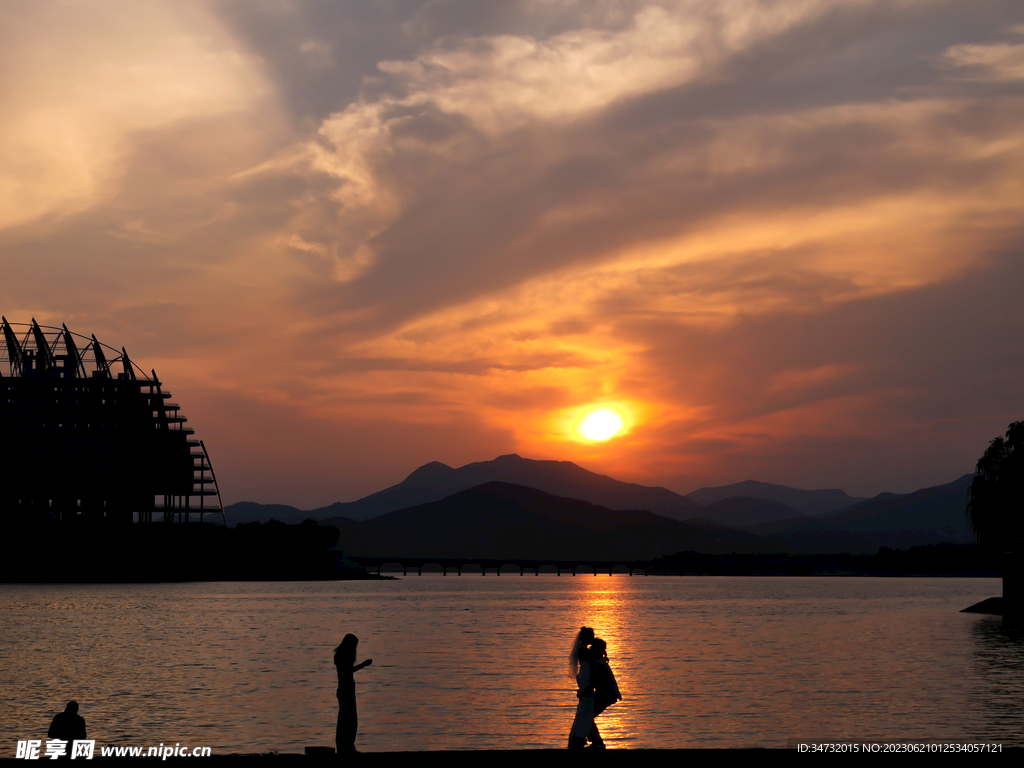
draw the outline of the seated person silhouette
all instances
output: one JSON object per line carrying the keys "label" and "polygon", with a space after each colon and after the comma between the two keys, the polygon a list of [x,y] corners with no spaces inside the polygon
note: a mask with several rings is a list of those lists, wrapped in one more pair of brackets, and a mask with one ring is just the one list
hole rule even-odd
{"label": "seated person silhouette", "polygon": [[54,717],[46,735],[51,739],[60,739],[68,742],[63,758],[69,760],[72,754],[74,740],[86,740],[86,727],[85,720],[78,713],[79,706],[77,702],[72,700],[67,703],[65,710]]}

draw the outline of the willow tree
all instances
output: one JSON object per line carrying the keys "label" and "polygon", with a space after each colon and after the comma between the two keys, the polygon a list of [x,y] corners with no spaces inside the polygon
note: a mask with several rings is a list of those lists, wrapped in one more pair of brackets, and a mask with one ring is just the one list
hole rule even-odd
{"label": "willow tree", "polygon": [[994,438],[978,463],[971,487],[967,512],[971,526],[982,545],[1002,555],[1004,614],[1004,623],[1017,626],[1024,624],[1024,586],[1019,558],[1024,552],[1021,545],[1024,534],[1024,420],[1010,424],[1004,437]]}

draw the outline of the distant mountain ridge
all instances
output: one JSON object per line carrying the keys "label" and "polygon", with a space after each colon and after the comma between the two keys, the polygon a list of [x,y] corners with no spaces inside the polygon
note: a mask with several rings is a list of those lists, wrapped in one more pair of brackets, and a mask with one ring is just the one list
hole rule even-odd
{"label": "distant mountain ridge", "polygon": [[[870,499],[859,499],[837,489],[810,491],[754,481],[698,490],[686,497],[665,489],[623,482],[584,469],[570,462],[535,461],[512,454],[454,469],[437,461],[421,466],[400,483],[359,500],[305,511],[286,505],[266,505],[244,502],[227,507],[229,524],[273,519],[296,523],[309,518],[336,525],[351,543],[410,545],[414,541],[384,533],[388,525],[399,525],[411,532],[422,529],[414,515],[439,515],[438,520],[448,519],[471,498],[496,509],[507,523],[513,507],[518,515],[539,514],[534,492],[561,500],[559,504],[575,509],[592,508],[611,513],[617,510],[636,515],[640,513],[685,524],[690,532],[680,540],[680,529],[665,529],[664,553],[683,551],[685,542],[701,551],[717,551],[720,545],[734,546],[736,552],[850,553],[875,552],[882,546],[901,548],[946,542],[965,543],[975,541],[966,519],[965,510],[971,473],[953,482],[905,494],[882,493]],[[554,525],[559,541],[569,542],[557,526],[570,524],[561,518],[534,525],[535,535]],[[588,532],[580,538],[601,551],[612,551],[606,542]],[[494,483],[524,490],[500,492],[501,503],[494,502],[495,490],[479,490]],[[470,529],[484,523],[485,514],[466,517]],[[457,527],[444,534],[450,542],[466,538]],[[425,541],[434,535],[429,528],[422,533]],[[484,557],[481,552],[461,554]],[[477,537],[474,546],[485,540]]]}
{"label": "distant mountain ridge", "polygon": [[853,530],[904,530],[938,526],[948,528],[951,532],[967,528],[965,509],[969,499],[969,491],[974,476],[969,472],[950,483],[926,488],[907,494],[884,493],[841,510],[820,517],[824,520]]}
{"label": "distant mountain ridge", "polygon": [[763,536],[790,550],[798,552],[875,552],[882,546],[905,549],[911,547],[948,542],[960,544],[973,543],[975,538],[966,518],[966,507],[973,475],[967,474],[950,483],[922,489],[908,494],[883,493],[843,509],[816,516],[744,527],[745,531]]}
{"label": "distant mountain ridge", "polygon": [[316,519],[314,511],[302,510],[292,506],[280,504],[264,504],[247,501],[243,501],[226,506],[225,511],[229,527],[242,523],[257,522],[264,523],[274,519],[287,524],[299,523],[306,519]]}
{"label": "distant mountain ridge", "polygon": [[731,497],[746,497],[771,501],[784,505],[806,515],[818,515],[844,508],[865,500],[861,497],[851,497],[840,489],[807,490],[751,480],[747,480],[734,484],[715,487],[704,487],[687,494],[687,498],[703,505],[714,503]]}
{"label": "distant mountain ridge", "polygon": [[706,504],[697,511],[699,517],[724,525],[736,528],[743,528],[785,520],[790,520],[802,518],[809,520],[813,519],[791,507],[771,500],[741,496],[726,498]]}
{"label": "distant mountain ridge", "polygon": [[738,551],[769,552],[773,547],[751,534],[698,521],[684,523],[644,510],[614,510],[577,499],[559,497],[531,488],[503,482],[488,482],[436,501],[394,511],[354,524],[348,517],[323,519],[322,524],[345,526],[338,545],[353,556],[378,556],[456,558],[469,556],[486,558],[647,560],[679,550],[698,550],[719,553]]}
{"label": "distant mountain ridge", "polygon": [[571,462],[525,459],[516,454],[508,454],[486,462],[475,462],[456,469],[440,462],[431,462],[416,469],[402,482],[353,502],[338,503],[312,511],[321,517],[343,516],[356,520],[365,520],[399,509],[440,500],[452,494],[490,482],[504,482],[536,489],[557,497],[578,499],[612,509],[644,509],[676,519],[690,518],[698,503],[666,489],[625,482],[584,469]]}

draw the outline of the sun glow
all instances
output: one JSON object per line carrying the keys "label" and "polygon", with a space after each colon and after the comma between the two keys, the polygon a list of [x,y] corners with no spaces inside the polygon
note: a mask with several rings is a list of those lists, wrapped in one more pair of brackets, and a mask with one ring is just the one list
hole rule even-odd
{"label": "sun glow", "polygon": [[588,410],[584,412],[574,426],[574,431],[579,438],[591,441],[605,441],[622,432],[626,426],[626,420],[624,414],[617,408],[613,406],[599,406]]}

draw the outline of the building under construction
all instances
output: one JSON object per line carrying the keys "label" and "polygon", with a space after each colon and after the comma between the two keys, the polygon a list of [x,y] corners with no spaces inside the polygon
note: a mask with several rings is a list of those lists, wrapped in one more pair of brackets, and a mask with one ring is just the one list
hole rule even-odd
{"label": "building under construction", "polygon": [[124,348],[119,351],[63,328],[9,322],[3,317],[0,344],[0,512],[7,526],[55,522],[131,524],[155,521],[223,521],[223,507],[205,444],[196,437],[154,371],[148,377],[132,362]]}

